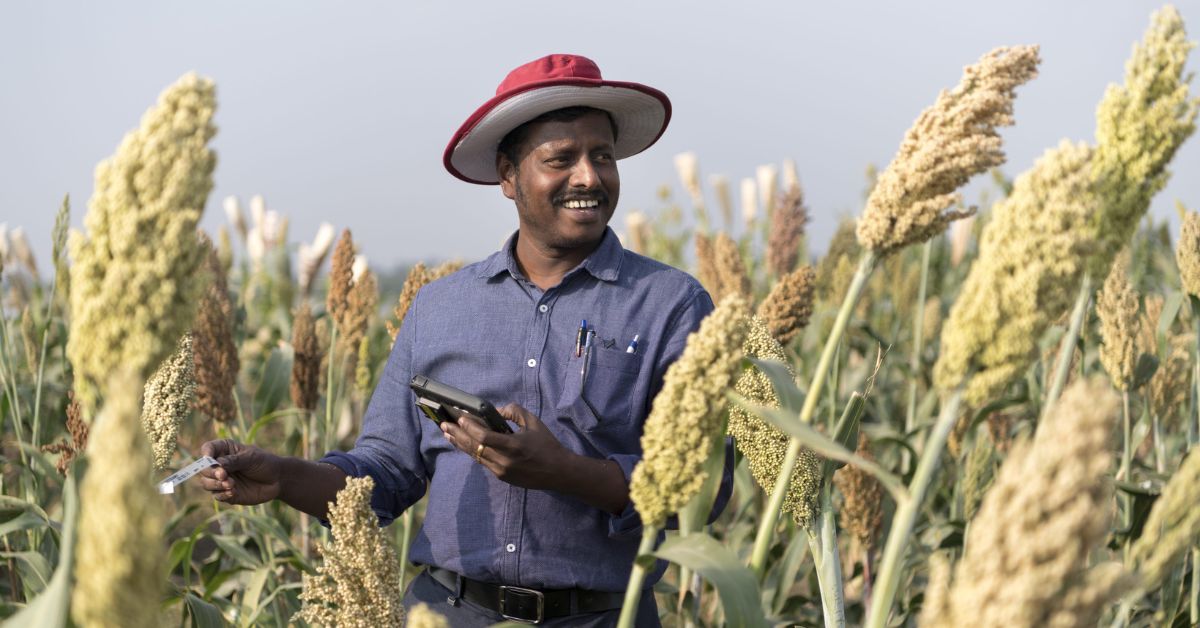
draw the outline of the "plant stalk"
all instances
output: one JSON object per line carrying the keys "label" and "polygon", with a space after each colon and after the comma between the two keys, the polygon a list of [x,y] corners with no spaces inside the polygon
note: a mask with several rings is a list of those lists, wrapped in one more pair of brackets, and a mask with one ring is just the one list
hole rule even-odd
{"label": "plant stalk", "polygon": [[[1121,464],[1117,474],[1118,478],[1126,482],[1131,482],[1132,444],[1132,426],[1129,391],[1122,391],[1122,424],[1123,446]],[[1122,526],[1127,533],[1132,529],[1132,497],[1126,493],[1121,492],[1122,516]]]}
{"label": "plant stalk", "polygon": [[405,510],[402,516],[401,536],[399,540],[400,546],[400,590],[405,591],[405,577],[408,565],[409,549],[413,529],[415,522],[414,504]]}
{"label": "plant stalk", "polygon": [[[860,295],[875,266],[877,259],[873,251],[867,250],[863,255],[837,316],[812,377],[799,418],[802,423],[811,423],[821,392],[841,339]],[[756,537],[750,564],[750,568],[761,581],[765,571],[766,559],[773,539],[774,531],[802,446],[798,439],[791,438],[784,461],[760,523]]]}
{"label": "plant stalk", "polygon": [[[821,598],[825,628],[844,628],[846,624],[843,591],[843,578],[837,540],[835,514],[832,502],[830,481],[827,477],[823,483],[820,501],[821,507],[817,528],[808,534],[810,550],[813,557]],[[785,587],[788,582],[780,584]]]}
{"label": "plant stalk", "polygon": [[947,440],[957,420],[963,394],[965,379],[947,400],[924,446],[909,488],[909,497],[905,500],[898,502],[874,587],[872,604],[865,625],[871,628],[885,628],[903,570],[903,557],[923,502],[931,485]]}
{"label": "plant stalk", "polygon": [[652,552],[660,529],[651,525],[644,525],[642,539],[632,569],[618,623],[618,628],[631,628],[635,625],[639,604],[643,591],[643,587],[649,568],[646,567],[637,559]]}
{"label": "plant stalk", "polygon": [[1066,383],[1077,342],[1093,291],[1092,279],[1089,273],[1085,273],[1080,285],[1076,301],[1071,316],[1068,331],[1061,341],[1053,378],[1042,408],[1039,424],[1047,418],[1049,410],[1060,395]]}
{"label": "plant stalk", "polygon": [[338,325],[331,320],[330,344],[328,352],[327,382],[324,430],[322,437],[322,444],[327,451],[330,447],[329,438],[333,428],[333,416],[334,398],[336,345],[338,333]]}
{"label": "plant stalk", "polygon": [[57,288],[57,273],[51,278],[46,306],[45,315],[43,321],[43,329],[35,388],[35,398],[33,410],[33,418],[31,438],[31,444],[34,449],[38,449],[40,445],[40,409],[44,375],[44,369],[48,351],[49,332]]}
{"label": "plant stalk", "polygon": [[[1189,450],[1200,443],[1200,312],[1200,308],[1192,308],[1193,317],[1197,330],[1193,361],[1193,402],[1188,424],[1187,439]],[[1191,551],[1191,564],[1192,570],[1189,600],[1189,613],[1190,625],[1200,625],[1200,546],[1195,546]],[[1189,302],[1195,305],[1196,299],[1189,297]]]}
{"label": "plant stalk", "polygon": [[[925,305],[932,245],[932,240],[928,240],[922,246],[922,261],[917,299],[915,305],[913,329],[913,341],[912,352],[910,356],[910,380],[909,384],[904,427],[905,434],[910,433],[914,427],[918,390],[918,375],[921,370],[921,357],[923,352],[924,336],[924,325]],[[904,457],[909,456],[905,450]]]}

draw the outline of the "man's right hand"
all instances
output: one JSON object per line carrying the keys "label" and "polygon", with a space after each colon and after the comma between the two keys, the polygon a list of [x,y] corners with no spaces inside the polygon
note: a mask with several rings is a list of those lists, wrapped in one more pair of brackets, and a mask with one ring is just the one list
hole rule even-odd
{"label": "man's right hand", "polygon": [[216,500],[238,505],[256,505],[278,498],[281,492],[282,459],[255,446],[245,445],[228,439],[205,442],[201,447],[201,454],[214,458],[221,465],[200,471],[202,487],[212,493]]}

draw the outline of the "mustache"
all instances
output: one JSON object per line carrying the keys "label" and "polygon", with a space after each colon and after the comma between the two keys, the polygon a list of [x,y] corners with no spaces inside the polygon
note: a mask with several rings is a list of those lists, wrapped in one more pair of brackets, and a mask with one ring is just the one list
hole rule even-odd
{"label": "mustache", "polygon": [[559,194],[554,196],[552,200],[554,204],[561,204],[572,201],[588,201],[593,200],[597,201],[601,204],[607,204],[608,200],[608,196],[605,192],[597,190],[597,191],[585,194],[575,193]]}

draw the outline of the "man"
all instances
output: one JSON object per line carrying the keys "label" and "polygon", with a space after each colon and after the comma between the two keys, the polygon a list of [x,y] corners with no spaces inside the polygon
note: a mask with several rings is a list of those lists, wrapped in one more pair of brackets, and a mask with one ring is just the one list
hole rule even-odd
{"label": "man", "polygon": [[[640,458],[640,430],[668,365],[682,353],[687,336],[712,309],[712,300],[693,277],[623,249],[608,225],[621,191],[616,160],[645,150],[664,132],[670,116],[670,101],[659,91],[643,85],[603,80],[595,63],[581,56],[551,55],[517,68],[454,135],[443,157],[448,172],[470,183],[498,185],[517,207],[519,228],[499,253],[421,289],[411,306],[366,414],[362,433],[351,452],[330,452],[319,462],[280,457],[229,441],[207,442],[201,451],[218,459],[222,467],[205,472],[204,485],[218,500],[246,505],[277,499],[322,519],[347,476],[371,475],[377,484],[371,505],[385,524],[429,492],[426,517],[409,553],[414,562],[429,566],[407,591],[405,604],[429,603],[455,626],[486,626],[506,618],[558,626],[614,625],[640,536],[640,523],[628,497],[628,478]],[[418,373],[504,405],[499,413],[518,428],[512,435],[492,432],[470,417],[437,425],[418,412],[408,381]],[[637,626],[658,626],[654,597],[646,594],[639,608]]]}

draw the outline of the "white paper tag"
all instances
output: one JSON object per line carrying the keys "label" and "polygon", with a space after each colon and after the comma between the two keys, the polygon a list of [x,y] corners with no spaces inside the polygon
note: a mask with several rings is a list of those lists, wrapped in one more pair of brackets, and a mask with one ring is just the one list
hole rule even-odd
{"label": "white paper tag", "polygon": [[210,467],[219,466],[216,460],[208,456],[203,456],[185,467],[169,476],[158,484],[158,490],[160,494],[170,494],[174,492],[174,488],[197,474],[202,470]]}

